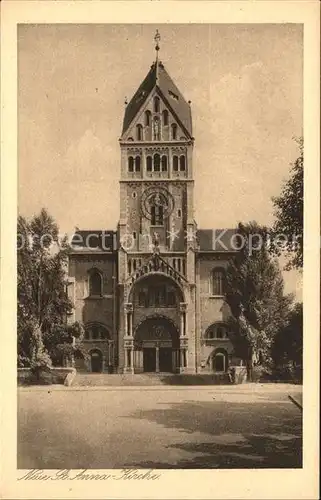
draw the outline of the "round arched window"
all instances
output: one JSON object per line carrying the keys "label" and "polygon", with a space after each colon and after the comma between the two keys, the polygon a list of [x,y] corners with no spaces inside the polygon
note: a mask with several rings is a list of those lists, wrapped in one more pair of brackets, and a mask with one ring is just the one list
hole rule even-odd
{"label": "round arched window", "polygon": [[102,293],[102,277],[99,271],[95,269],[94,269],[89,272],[89,295],[93,296],[101,295]]}
{"label": "round arched window", "polygon": [[154,99],[154,111],[155,113],[159,113],[160,107],[160,101],[159,97],[155,96]]}
{"label": "round arched window", "polygon": [[207,329],[205,334],[205,338],[210,340],[213,339],[219,339],[217,340],[224,339],[228,339],[228,330],[227,326],[223,323],[214,323]]}
{"label": "round arched window", "polygon": [[145,110],[145,124],[146,126],[150,126],[151,120],[151,113],[148,109],[146,112]]}

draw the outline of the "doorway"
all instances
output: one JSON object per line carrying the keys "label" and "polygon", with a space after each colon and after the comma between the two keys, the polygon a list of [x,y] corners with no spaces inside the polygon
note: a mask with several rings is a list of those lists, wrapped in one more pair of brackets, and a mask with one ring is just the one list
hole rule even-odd
{"label": "doorway", "polygon": [[156,370],[156,349],[154,348],[144,348],[143,351],[143,371],[146,372],[155,372]]}
{"label": "doorway", "polygon": [[97,350],[90,352],[91,360],[91,371],[94,373],[98,373],[102,372],[103,364],[102,354],[101,351]]}
{"label": "doorway", "polygon": [[172,348],[165,348],[161,347],[159,350],[159,368],[160,372],[173,372],[172,353]]}
{"label": "doorway", "polygon": [[220,352],[219,352],[217,353],[216,353],[213,359],[213,368],[214,372],[225,372],[227,367],[226,366],[226,357],[224,353]]}

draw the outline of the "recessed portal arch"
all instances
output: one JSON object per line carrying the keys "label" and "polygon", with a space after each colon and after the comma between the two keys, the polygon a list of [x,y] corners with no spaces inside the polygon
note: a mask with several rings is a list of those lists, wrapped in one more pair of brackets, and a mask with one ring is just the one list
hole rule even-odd
{"label": "recessed portal arch", "polygon": [[175,372],[179,364],[179,332],[177,327],[171,319],[165,316],[157,314],[153,314],[141,320],[135,329],[134,334],[134,347],[136,352],[140,353],[139,358],[140,370],[146,372]]}

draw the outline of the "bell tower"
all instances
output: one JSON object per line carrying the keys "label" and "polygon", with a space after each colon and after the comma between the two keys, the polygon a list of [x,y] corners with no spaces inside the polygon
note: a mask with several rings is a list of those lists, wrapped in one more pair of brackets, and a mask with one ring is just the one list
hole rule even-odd
{"label": "bell tower", "polygon": [[[160,256],[184,281],[188,297],[193,294],[189,288],[195,286],[195,263],[196,229],[194,219],[193,192],[193,160],[192,156],[194,140],[192,133],[192,122],[190,101],[187,102],[173,81],[159,58],[160,46],[160,34],[156,31],[155,40],[155,59],[147,75],[130,101],[125,103],[125,112],[121,136],[119,140],[121,155],[119,243],[118,260],[120,296],[121,297],[120,310],[133,307],[129,305],[130,276],[144,266],[156,251]],[[120,313],[119,336],[132,336],[132,331],[128,326],[129,317]],[[123,343],[120,337],[120,361],[122,358]],[[126,366],[130,363],[130,358],[122,360]],[[192,315],[190,325],[192,329]]]}
{"label": "bell tower", "polygon": [[120,140],[121,156],[120,239],[126,249],[137,252],[148,252],[151,248],[153,236],[157,232],[161,252],[178,251],[183,252],[187,250],[187,240],[193,233],[194,227],[193,204],[193,169],[192,156],[193,144],[190,102],[186,102],[159,59],[160,36],[157,31],[155,38],[155,47],[156,57],[146,77],[126,107],[122,133]]}

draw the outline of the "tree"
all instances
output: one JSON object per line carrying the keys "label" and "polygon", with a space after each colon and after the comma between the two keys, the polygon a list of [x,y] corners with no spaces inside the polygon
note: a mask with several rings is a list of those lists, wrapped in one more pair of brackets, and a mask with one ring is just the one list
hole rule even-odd
{"label": "tree", "polygon": [[39,215],[34,216],[30,222],[20,215],[18,219],[17,258],[18,284],[18,363],[24,365],[30,363],[39,356],[44,358],[48,348],[46,336],[50,335],[53,325],[59,325],[66,326],[66,315],[72,311],[72,304],[66,295],[66,269],[68,254],[68,247],[66,237],[59,242],[59,235],[58,226],[46,210],[42,209]]}
{"label": "tree", "polygon": [[239,250],[229,264],[226,275],[226,301],[231,310],[230,327],[230,336],[235,349],[235,353],[245,361],[247,368],[248,380],[252,380],[252,371],[255,364],[267,364],[271,362],[271,346],[276,333],[285,323],[293,297],[284,294],[284,281],[277,260],[271,257],[268,248],[268,229],[260,226],[255,222],[244,225],[240,223],[238,227]]}
{"label": "tree", "polygon": [[[80,353],[84,358],[87,356],[83,346],[84,328],[80,322],[74,322],[76,323],[65,325],[67,324],[53,324],[49,330],[44,335],[44,344],[51,358],[54,365],[59,366],[69,365],[73,364],[75,354]],[[78,340],[76,345],[76,339]]]}
{"label": "tree", "polygon": [[272,356],[276,370],[281,376],[288,378],[296,378],[300,380],[302,378],[303,332],[303,303],[296,303],[290,312],[287,324],[281,329],[278,332],[274,339],[272,347]]}
{"label": "tree", "polygon": [[[274,240],[279,236],[284,235],[284,249],[288,255],[289,260],[286,266],[287,271],[293,268],[301,269],[303,265],[303,210],[304,182],[303,173],[304,157],[303,138],[297,140],[299,148],[299,155],[294,164],[292,164],[290,177],[283,187],[280,196],[272,198],[276,220],[272,231]],[[280,254],[280,249],[275,245],[273,246],[275,253]]]}

